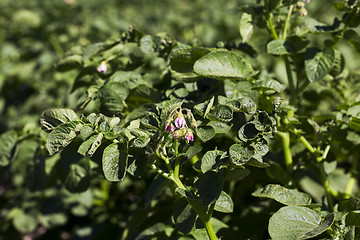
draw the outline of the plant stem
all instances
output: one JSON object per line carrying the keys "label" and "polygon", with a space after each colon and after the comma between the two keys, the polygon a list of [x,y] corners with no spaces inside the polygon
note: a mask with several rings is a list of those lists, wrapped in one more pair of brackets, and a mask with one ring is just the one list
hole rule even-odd
{"label": "plant stem", "polygon": [[264,0],[266,15],[266,17],[268,24],[269,29],[273,39],[278,39],[278,36],[275,30],[274,26],[272,22],[271,16],[269,11],[268,0]]}
{"label": "plant stem", "polygon": [[296,104],[297,100],[297,92],[295,86],[293,77],[291,67],[288,56],[283,56],[285,62],[286,70],[288,81],[289,88],[290,92],[290,105],[292,105]]}
{"label": "plant stem", "polygon": [[294,5],[290,5],[290,6],[286,20],[284,28],[283,33],[282,39],[286,40],[287,34],[287,29],[288,31],[291,15],[292,14],[294,7]]}
{"label": "plant stem", "polygon": [[[212,216],[212,211],[214,206],[210,207],[208,212],[206,215],[206,211],[201,207],[197,201],[188,197],[186,197],[186,199],[191,206],[195,211],[200,218],[204,225],[209,236],[210,240],[217,240],[217,237],[211,224],[210,220]],[[187,191],[186,187],[183,184],[179,177],[180,176],[179,171],[180,173],[180,163],[181,159],[177,156],[178,154],[178,143],[177,139],[174,139],[175,162],[174,170],[171,179],[177,186],[178,187]]]}
{"label": "plant stem", "polygon": [[290,147],[290,136],[289,132],[278,132],[277,134],[279,135],[282,141],[283,145],[284,155],[286,167],[288,173],[291,173],[293,168],[293,161],[291,152]]}
{"label": "plant stem", "polygon": [[319,156],[319,153],[307,140],[304,136],[299,136],[299,139],[305,146],[315,157],[317,161],[320,174],[321,181],[324,188],[327,202],[329,211],[332,212],[334,211],[332,197],[331,191],[329,183],[326,172],[325,173],[324,160],[325,160],[330,149],[330,147],[328,144],[326,147],[323,154]]}

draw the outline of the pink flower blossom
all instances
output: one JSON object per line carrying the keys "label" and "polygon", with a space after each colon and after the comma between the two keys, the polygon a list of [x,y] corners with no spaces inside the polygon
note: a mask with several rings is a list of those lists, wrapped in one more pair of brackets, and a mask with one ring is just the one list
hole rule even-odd
{"label": "pink flower blossom", "polygon": [[186,122],[184,117],[182,113],[180,112],[174,122],[175,122],[175,124],[176,128],[180,128],[181,129],[185,127],[186,126]]}
{"label": "pink flower blossom", "polygon": [[309,3],[311,1],[309,0],[303,0],[305,3]]}
{"label": "pink flower blossom", "polygon": [[107,68],[106,63],[105,61],[102,61],[99,66],[98,65],[97,71],[104,74],[107,72]]}

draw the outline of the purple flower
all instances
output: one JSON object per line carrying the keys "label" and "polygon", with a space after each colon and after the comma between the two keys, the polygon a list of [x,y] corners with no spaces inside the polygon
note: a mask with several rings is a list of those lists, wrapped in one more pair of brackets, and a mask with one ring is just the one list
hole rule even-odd
{"label": "purple flower", "polygon": [[106,63],[105,61],[102,61],[99,66],[98,65],[97,71],[104,74],[107,72],[107,68]]}
{"label": "purple flower", "polygon": [[194,141],[194,136],[191,130],[189,128],[184,137],[187,143],[189,143],[189,141]]}
{"label": "purple flower", "polygon": [[175,126],[171,123],[165,126],[165,131],[169,132],[173,132],[175,130]]}
{"label": "purple flower", "polygon": [[305,3],[309,3],[311,1],[309,0],[303,0]]}
{"label": "purple flower", "polygon": [[176,128],[180,128],[181,129],[185,127],[186,126],[186,122],[184,117],[182,113],[180,112],[174,122],[175,122],[175,124]]}

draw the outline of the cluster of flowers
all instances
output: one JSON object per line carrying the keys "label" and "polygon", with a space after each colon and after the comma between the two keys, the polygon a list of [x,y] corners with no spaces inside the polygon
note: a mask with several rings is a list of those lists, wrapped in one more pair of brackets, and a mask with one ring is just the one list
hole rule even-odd
{"label": "cluster of flowers", "polygon": [[190,141],[194,141],[194,135],[191,129],[192,128],[196,128],[198,125],[190,109],[178,107],[171,112],[168,118],[165,123],[165,131],[170,132],[173,134],[174,138],[178,139],[182,137],[184,137],[185,140],[188,144]]}

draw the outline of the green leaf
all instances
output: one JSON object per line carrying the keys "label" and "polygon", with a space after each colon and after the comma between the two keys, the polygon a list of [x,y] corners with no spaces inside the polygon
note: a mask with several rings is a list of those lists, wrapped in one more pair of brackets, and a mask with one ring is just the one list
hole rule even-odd
{"label": "green leaf", "polygon": [[306,205],[310,204],[312,200],[310,196],[308,194],[300,192],[296,190],[292,189],[288,189],[280,185],[273,184],[269,184],[264,187],[265,188],[258,189],[252,194],[253,196],[258,197],[270,198],[275,200],[283,204],[288,205]]}
{"label": "green leaf", "polygon": [[211,99],[203,103],[197,104],[194,108],[200,112],[200,114],[202,114],[205,119],[206,117],[210,111],[214,103],[215,98],[214,95]]}
{"label": "green leaf", "polygon": [[251,88],[255,90],[270,91],[268,90],[273,91],[279,93],[285,90],[286,87],[282,84],[275,80],[270,78],[264,78],[266,79],[261,79],[255,82],[253,88]]}
{"label": "green leaf", "polygon": [[353,198],[344,200],[339,203],[339,208],[338,206],[339,211],[346,212],[354,211],[355,210],[360,210],[360,196],[358,196]]}
{"label": "green leaf", "polygon": [[211,203],[216,201],[219,197],[222,191],[223,185],[223,178],[222,174],[214,172],[215,171],[207,171],[206,173],[202,175],[197,183],[198,183],[198,193],[200,197],[200,198],[205,205],[209,205]]}
{"label": "green leaf", "polygon": [[46,142],[46,146],[48,150],[50,155],[52,155],[60,151],[72,142],[72,140],[76,137],[82,126],[82,122],[75,120],[70,122],[59,125],[50,132],[47,138]]}
{"label": "green leaf", "polygon": [[291,240],[299,240],[308,232],[318,227],[321,221],[321,218],[315,211],[305,207],[297,206],[286,206],[281,208],[270,218],[268,230],[270,235],[272,239]]}
{"label": "green leaf", "polygon": [[217,150],[212,150],[214,151],[209,151],[204,154],[201,161],[201,171],[204,173],[210,170],[220,161],[222,156],[224,153],[224,152]]}
{"label": "green leaf", "polygon": [[232,125],[227,125],[229,124],[219,121],[210,121],[207,125],[212,127],[215,131],[215,133],[226,133],[230,131],[232,127]]}
{"label": "green leaf", "polygon": [[176,226],[177,229],[181,232],[185,234],[189,233],[193,227],[194,226],[197,215],[196,213],[188,203],[186,199],[184,198],[180,198],[174,203],[173,216]]}
{"label": "green leaf", "polygon": [[231,198],[226,192],[222,191],[219,197],[216,201],[214,209],[215,210],[219,212],[227,213],[231,213],[233,212],[233,208],[234,206],[233,202]]}
{"label": "green leaf", "polygon": [[327,215],[322,223],[317,227],[308,232],[301,237],[301,239],[312,239],[317,236],[323,233],[330,228],[334,221],[334,217],[335,219],[334,213],[331,213]]}
{"label": "green leaf", "polygon": [[85,141],[80,145],[77,152],[84,156],[88,156],[90,157],[94,154],[96,150],[101,144],[103,138],[103,134],[101,133],[97,134],[99,135],[93,135]]}
{"label": "green leaf", "polygon": [[231,169],[227,171],[226,175],[226,179],[241,179],[246,177],[250,174],[250,170],[243,167],[238,167]]}
{"label": "green leaf", "polygon": [[241,18],[240,17],[239,31],[241,36],[243,40],[243,42],[249,42],[247,41],[251,38],[253,31],[254,28],[252,22],[252,15],[245,12],[243,12]]}
{"label": "green leaf", "polygon": [[207,77],[221,79],[228,79],[230,78],[246,80],[255,74],[251,66],[239,55],[233,52],[227,51],[216,51],[208,54],[202,57],[195,62],[194,67],[194,71],[198,74]]}
{"label": "green leaf", "polygon": [[200,76],[193,71],[193,66],[196,61],[197,60],[203,56],[210,52],[210,50],[206,48],[186,48],[184,49],[180,49],[172,53],[170,60],[170,64],[172,76],[173,78],[187,82],[193,82],[197,81],[203,77],[201,76]]}
{"label": "green leaf", "polygon": [[249,141],[247,140],[252,140],[256,138],[261,132],[260,130],[263,130],[261,129],[262,125],[257,121],[251,121],[253,122],[249,122],[243,125],[238,132],[239,139],[245,142]]}
{"label": "green leaf", "polygon": [[352,45],[355,50],[360,54],[360,35],[355,31],[351,29],[352,30],[347,30],[344,35],[344,37],[348,42],[351,46]]}
{"label": "green leaf", "polygon": [[271,40],[267,45],[267,51],[269,54],[278,55],[286,55],[291,53],[294,52],[294,49],[291,43],[288,41],[281,39]]}
{"label": "green leaf", "polygon": [[332,48],[328,48],[323,51],[317,48],[309,48],[306,50],[305,57],[305,68],[306,74],[310,82],[313,82],[318,81],[325,77],[331,70],[333,68],[335,55],[334,57],[334,51]]}
{"label": "green leaf", "polygon": [[84,60],[86,60],[94,56],[100,52],[103,51],[106,46],[104,43],[100,42],[98,43],[96,43],[90,44],[85,47],[83,51],[82,58]]}
{"label": "green leaf", "polygon": [[346,213],[345,220],[345,225],[348,226],[353,226],[360,227],[360,211],[352,211],[347,214]]}
{"label": "green leaf", "polygon": [[33,232],[35,229],[37,225],[36,218],[33,216],[24,212],[23,210],[19,209],[18,210],[13,218],[13,224],[16,230],[24,234],[27,233]]}
{"label": "green leaf", "polygon": [[78,118],[77,114],[71,109],[49,109],[41,114],[40,119],[40,124],[43,131],[49,132],[59,125],[76,119]]}
{"label": "green leaf", "polygon": [[10,130],[0,135],[0,166],[7,166],[10,162],[11,158],[12,159],[14,151],[13,150],[17,142],[18,138],[17,134],[15,130]]}
{"label": "green leaf", "polygon": [[61,154],[61,158],[56,164],[56,169],[62,182],[65,186],[68,191],[72,193],[77,193],[82,192],[87,190],[90,185],[90,162],[89,158],[84,157],[76,153],[73,148],[70,147],[65,149]]}
{"label": "green leaf", "polygon": [[140,178],[145,171],[147,162],[147,157],[142,151],[138,151],[135,149],[131,149],[130,147],[129,151],[128,160],[128,164],[126,170],[128,173],[132,175]]}
{"label": "green leaf", "polygon": [[214,128],[210,126],[199,126],[201,127],[197,127],[196,131],[196,135],[202,140],[200,141],[206,142],[208,141],[215,136],[216,133]]}
{"label": "green leaf", "polygon": [[110,82],[106,84],[100,89],[101,102],[100,111],[106,115],[111,116],[116,115],[120,115],[120,114],[124,108],[124,102],[127,97],[129,93],[129,91],[127,87],[122,84],[117,82]]}
{"label": "green leaf", "polygon": [[233,116],[233,111],[229,106],[223,105],[218,105],[213,109],[212,109],[208,115],[208,119],[217,121],[228,122],[232,120]]}
{"label": "green leaf", "polygon": [[103,167],[103,171],[106,179],[110,181],[120,181],[125,177],[128,158],[127,147],[125,144],[121,143],[112,143],[104,149],[102,160]]}
{"label": "green leaf", "polygon": [[245,164],[253,157],[255,153],[254,149],[248,147],[243,144],[233,144],[229,149],[229,153],[230,159],[232,162],[234,164],[238,166],[244,165]]}
{"label": "green leaf", "polygon": [[72,55],[67,57],[66,57],[59,61],[55,66],[57,71],[63,72],[78,68],[80,68],[82,65],[82,56],[80,55]]}
{"label": "green leaf", "polygon": [[340,22],[336,17],[332,25],[328,25],[321,23],[314,19],[309,17],[308,16],[305,20],[305,24],[309,30],[310,32],[314,33],[329,32],[333,32],[337,31],[340,25]]}

